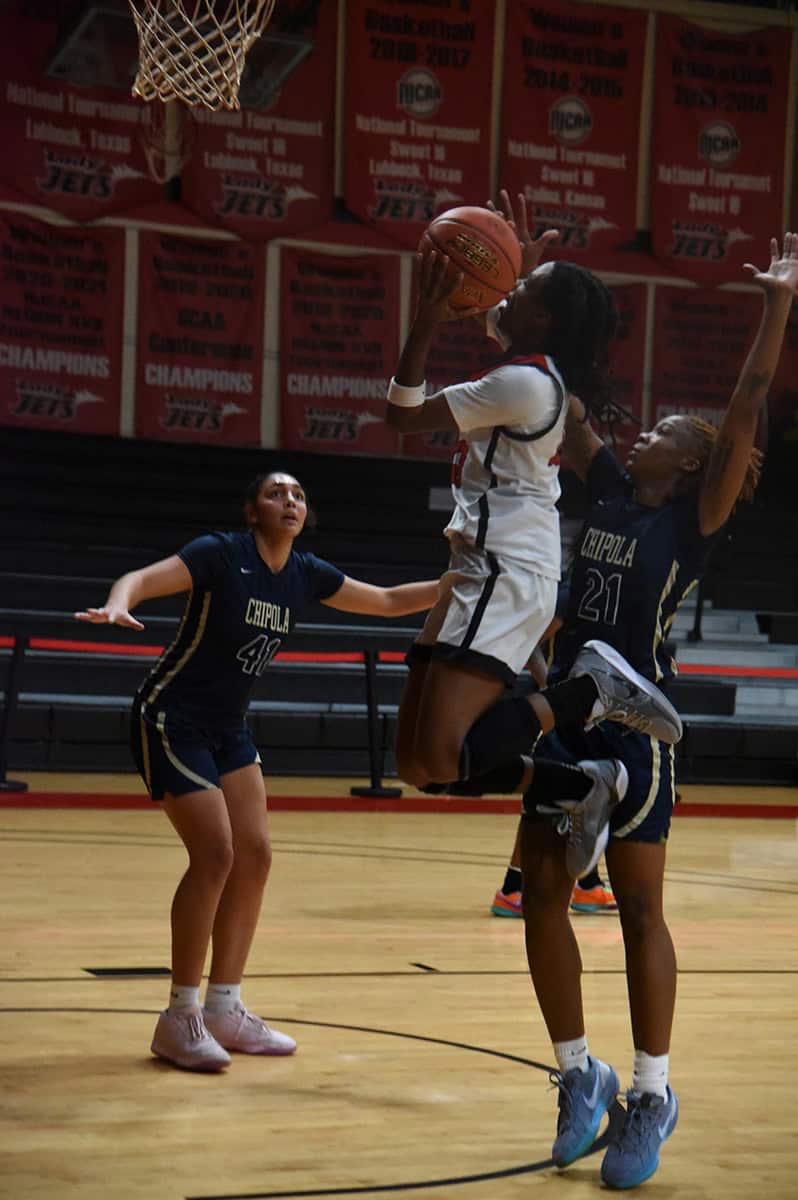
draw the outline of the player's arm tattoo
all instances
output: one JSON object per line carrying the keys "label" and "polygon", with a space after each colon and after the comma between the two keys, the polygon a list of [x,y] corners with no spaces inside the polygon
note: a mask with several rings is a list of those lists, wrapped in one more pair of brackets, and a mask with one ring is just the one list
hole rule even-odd
{"label": "player's arm tattoo", "polygon": [[734,448],[734,443],[732,439],[723,435],[719,435],[714,444],[707,468],[707,473],[705,481],[705,491],[710,494],[714,493],[723,483],[723,478],[730,458]]}
{"label": "player's arm tattoo", "polygon": [[771,373],[764,371],[753,371],[748,379],[742,381],[741,391],[746,399],[750,400],[754,400],[764,393],[767,393],[771,379]]}

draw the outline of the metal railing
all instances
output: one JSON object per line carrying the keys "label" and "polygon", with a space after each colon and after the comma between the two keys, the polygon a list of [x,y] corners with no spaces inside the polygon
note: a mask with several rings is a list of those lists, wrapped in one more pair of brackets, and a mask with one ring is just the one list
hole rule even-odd
{"label": "metal railing", "polygon": [[[7,777],[10,738],[14,715],[17,710],[24,659],[29,650],[91,654],[105,651],[111,643],[123,658],[127,647],[137,658],[141,657],[140,634],[116,626],[100,625],[77,625],[72,614],[53,610],[0,609],[0,649],[11,649],[3,706],[0,712],[0,792],[25,792],[28,784]],[[377,682],[378,666],[396,664],[404,654],[367,647],[356,651],[327,652],[317,655],[311,650],[305,652],[287,651],[274,657],[283,666],[308,669],[314,665],[332,667],[361,662],[364,668],[364,686],[368,736],[369,784],[350,788],[352,796],[371,797],[396,797],[402,794],[401,788],[384,784],[386,750],[381,732]],[[414,636],[415,629],[359,627],[321,623],[298,623],[294,633],[350,642],[368,635],[372,640],[384,635],[386,640]],[[175,630],[179,623],[177,618],[147,616],[147,627],[155,632]],[[161,647],[153,647],[154,654],[160,652]]]}

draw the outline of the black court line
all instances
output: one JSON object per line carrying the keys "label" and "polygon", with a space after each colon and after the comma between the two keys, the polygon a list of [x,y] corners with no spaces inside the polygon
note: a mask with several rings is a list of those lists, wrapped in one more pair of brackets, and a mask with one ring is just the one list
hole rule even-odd
{"label": "black court line", "polygon": [[[548,1159],[476,1174],[364,1186],[217,1194],[187,1197],[186,1200],[298,1200],[303,1197],[311,1197],[380,1194],[461,1185],[509,1177],[541,1171],[554,1166],[553,1159]],[[269,1019],[277,1023],[372,1034],[437,1045],[493,1057],[551,1074],[556,1068],[518,1055],[461,1042],[393,1030],[269,1015]],[[33,1014],[74,1012],[87,1014],[134,1015],[157,1015],[157,1009],[122,1009],[67,1007],[41,1008],[0,1008],[0,1012]],[[624,1111],[616,1099],[610,1107],[607,1129],[593,1144],[584,1157],[592,1156],[604,1149],[620,1127],[624,1117]]]}
{"label": "black court line", "polygon": [[91,968],[85,967],[80,969],[91,976],[103,978],[146,976],[146,977],[159,976],[171,976],[171,969],[163,967],[101,967]]}
{"label": "black court line", "polygon": [[[273,848],[286,856],[304,854],[310,857],[351,859],[366,858],[384,861],[434,863],[441,865],[462,865],[463,859],[458,851],[407,847],[387,847],[365,843],[353,847],[344,843],[314,843],[312,849],[299,842],[299,850],[274,839]],[[731,875],[673,867],[665,872],[665,883],[721,888],[775,895],[798,895],[798,884],[787,881],[773,882],[742,875]],[[6,839],[13,844],[71,845],[84,847],[159,848],[172,850],[179,847],[179,842],[167,837],[144,840],[126,840],[124,836],[108,838],[86,836],[85,832],[74,836],[50,832],[44,836],[27,831],[11,830],[22,835]],[[506,862],[500,854],[490,855],[470,851],[467,865],[493,868]],[[6,831],[0,830],[0,842]]]}
{"label": "black court line", "polygon": [[[467,1175],[347,1187],[214,1194],[189,1196],[185,1200],[298,1200],[303,1197],[341,1196],[395,1193],[469,1184],[538,1172],[554,1166],[553,1159],[547,1159],[501,1169]],[[295,1024],[357,1032],[372,1033],[441,1045],[496,1057],[551,1074],[556,1068],[523,1057],[465,1043],[381,1029],[332,1023],[297,1020]],[[593,1144],[584,1157],[589,1157],[603,1150],[618,1131],[624,1119],[624,1111],[616,1099],[610,1107],[607,1129]],[[274,1017],[275,1022],[289,1023],[278,1017]]]}
{"label": "black court line", "polygon": [[[296,850],[272,840],[272,848],[282,854],[303,854],[308,858],[365,858],[369,860],[377,859],[391,863],[436,863],[453,866],[462,866],[464,859],[454,856],[447,860],[436,850],[423,850],[412,853],[353,847],[348,850],[324,850],[318,847],[311,851],[303,847]],[[0,840],[14,846],[30,845],[39,846],[79,846],[85,848],[108,846],[124,850],[131,848],[150,850],[179,850],[180,842],[167,839],[146,841],[130,841],[113,838],[91,838],[49,835],[45,837],[29,834]],[[497,852],[490,858],[466,860],[468,866],[501,866],[507,857]]]}
{"label": "black court line", "polygon": [[[434,968],[420,964],[410,964],[418,969],[410,970],[302,972],[246,973],[243,981],[264,980],[348,979],[367,979],[480,978],[528,977],[528,971],[522,968],[512,969],[459,970]],[[129,982],[137,976],[143,978],[156,973],[156,968],[123,974],[118,969],[98,977],[82,975],[54,977],[44,976],[0,977],[0,986],[15,984],[87,983],[113,981],[116,977]],[[677,976],[703,977],[722,976],[744,977],[798,976],[798,968],[678,968]],[[625,976],[625,969],[621,968],[582,968],[583,976]],[[8,1009],[0,1006],[0,1012],[29,1011],[24,1009]],[[158,974],[170,974],[167,968],[157,969]],[[38,1008],[30,1011],[51,1011]]]}

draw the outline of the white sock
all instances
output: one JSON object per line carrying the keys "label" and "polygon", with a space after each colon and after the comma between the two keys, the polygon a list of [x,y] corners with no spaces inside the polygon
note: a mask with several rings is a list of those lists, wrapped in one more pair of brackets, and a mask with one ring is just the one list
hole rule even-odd
{"label": "white sock", "polygon": [[577,1067],[583,1072],[588,1071],[588,1045],[586,1035],[574,1040],[552,1043],[559,1070],[563,1074]]}
{"label": "white sock", "polygon": [[240,1002],[241,984],[209,983],[206,992],[204,1007],[211,1012],[220,1013],[232,1011]]}
{"label": "white sock", "polygon": [[635,1049],[634,1056],[632,1082],[632,1092],[638,1096],[648,1092],[666,1098],[667,1092],[669,1061],[669,1055],[652,1056],[643,1051]]}
{"label": "white sock", "polygon": [[169,1012],[176,1013],[199,1008],[199,987],[195,987],[172,985],[170,992]]}

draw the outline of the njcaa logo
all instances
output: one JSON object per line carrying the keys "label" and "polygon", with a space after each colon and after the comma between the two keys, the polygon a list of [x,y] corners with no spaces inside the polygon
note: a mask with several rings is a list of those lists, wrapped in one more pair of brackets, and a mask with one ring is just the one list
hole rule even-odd
{"label": "njcaa logo", "polygon": [[730,230],[712,223],[698,223],[674,221],[672,225],[673,233],[673,240],[670,252],[674,258],[720,262],[726,258],[730,247],[737,241],[752,240],[752,236],[738,228]]}
{"label": "njcaa logo", "polygon": [[179,396],[169,393],[164,396],[165,410],[160,420],[161,427],[166,430],[184,430],[194,432],[220,432],[223,428],[225,420],[229,416],[246,413],[248,410],[230,401],[225,402],[208,397],[191,397]]}
{"label": "njcaa logo", "polygon": [[220,215],[242,217],[274,221],[283,220],[290,205],[297,200],[316,198],[314,194],[299,186],[286,186],[258,176],[238,176],[230,174],[222,174],[222,200],[214,208]]}
{"label": "njcaa logo", "polygon": [[741,143],[733,127],[725,121],[716,121],[704,127],[699,134],[698,145],[699,156],[714,166],[724,166],[730,164],[737,156],[741,148]]}
{"label": "njcaa logo", "polygon": [[17,381],[15,403],[9,406],[10,415],[17,417],[22,416],[54,420],[69,423],[74,419],[78,409],[84,404],[101,402],[103,398],[85,390],[75,392],[57,385],[23,381]]}
{"label": "njcaa logo", "polygon": [[119,181],[128,178],[143,178],[142,173],[122,164],[112,167],[104,160],[83,154],[72,154],[62,151],[44,150],[46,177],[36,181],[43,193],[103,200],[112,196]]}
{"label": "njcaa logo", "polygon": [[593,130],[593,120],[587,105],[577,96],[566,96],[557,101],[549,110],[549,133],[559,142],[568,146],[574,146],[584,141]]}
{"label": "njcaa logo", "polygon": [[305,425],[299,436],[305,440],[317,442],[343,443],[357,441],[361,429],[370,424],[381,423],[381,418],[369,412],[357,412],[353,410],[306,407],[304,411]]}
{"label": "njcaa logo", "polygon": [[425,68],[411,68],[397,82],[397,107],[409,115],[415,117],[427,117],[433,115],[439,108],[443,98],[442,88],[435,75]]}

